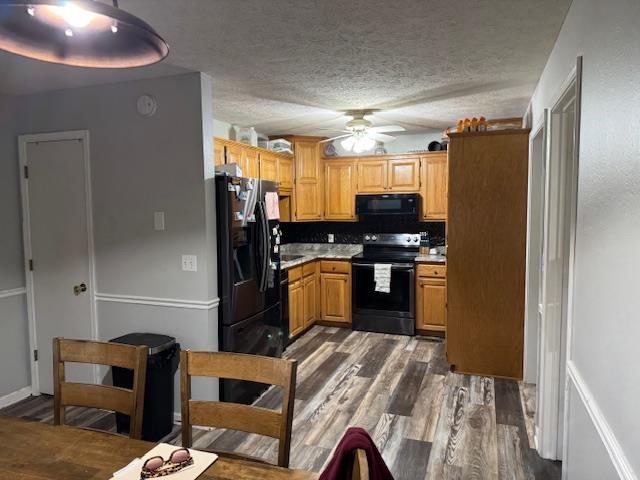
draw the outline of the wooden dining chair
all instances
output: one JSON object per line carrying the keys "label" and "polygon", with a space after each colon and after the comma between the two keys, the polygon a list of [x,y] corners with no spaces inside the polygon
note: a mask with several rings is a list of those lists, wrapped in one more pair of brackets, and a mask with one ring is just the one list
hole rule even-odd
{"label": "wooden dining chair", "polygon": [[365,450],[361,449],[356,449],[354,455],[354,459],[352,471],[351,480],[369,480],[369,471],[368,462]]}
{"label": "wooden dining chair", "polygon": [[[268,436],[279,440],[278,465],[286,468],[289,464],[290,448],[296,379],[297,362],[293,360],[224,352],[198,352],[183,350],[180,355],[182,422],[182,445],[189,448],[192,443],[192,425],[236,430]],[[283,402],[281,411],[228,402],[202,401],[191,399],[191,376],[200,376],[249,381],[280,386],[283,391]],[[224,452],[215,452],[223,454],[267,463],[260,459]]]}
{"label": "wooden dining chair", "polygon": [[[74,406],[94,408],[118,412],[130,416],[129,438],[141,439],[146,371],[148,351],[147,346],[135,346],[113,343],[53,338],[54,384],[54,425],[65,424],[65,406]],[[103,365],[133,370],[133,388],[129,389],[105,385],[70,382],[65,381],[65,362]]]}

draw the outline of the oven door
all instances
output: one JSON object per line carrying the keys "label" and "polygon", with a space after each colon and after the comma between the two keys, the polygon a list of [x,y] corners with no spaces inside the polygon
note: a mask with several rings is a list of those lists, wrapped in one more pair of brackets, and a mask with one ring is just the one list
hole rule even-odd
{"label": "oven door", "polygon": [[352,267],[352,289],[353,323],[354,329],[387,333],[396,333],[413,335],[415,331],[415,297],[414,264],[410,263],[402,264],[392,264],[390,293],[375,292],[374,269],[374,264],[353,262]]}

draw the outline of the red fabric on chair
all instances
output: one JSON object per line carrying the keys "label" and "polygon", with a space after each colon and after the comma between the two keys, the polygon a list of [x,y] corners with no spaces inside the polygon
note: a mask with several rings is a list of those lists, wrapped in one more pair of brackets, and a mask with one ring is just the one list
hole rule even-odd
{"label": "red fabric on chair", "polygon": [[350,427],[345,433],[337,446],[329,463],[320,476],[320,480],[350,480],[356,448],[365,450],[369,467],[370,480],[393,480],[393,477],[383,459],[380,453],[372,439],[364,429],[355,427]]}

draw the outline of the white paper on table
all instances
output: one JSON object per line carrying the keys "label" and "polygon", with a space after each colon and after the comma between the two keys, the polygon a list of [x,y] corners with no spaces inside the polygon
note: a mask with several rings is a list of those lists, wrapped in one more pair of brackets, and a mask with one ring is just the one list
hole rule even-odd
{"label": "white paper on table", "polygon": [[[172,452],[181,447],[165,443],[160,443],[148,452],[140,459],[134,459],[131,463],[115,473],[111,480],[140,480],[140,475],[142,466],[147,459],[152,457],[159,456],[167,460]],[[188,449],[194,461],[193,465],[171,474],[160,478],[170,480],[195,480],[219,458],[217,454],[192,449]]]}
{"label": "white paper on table", "polygon": [[265,192],[266,215],[268,220],[275,220],[280,218],[278,194],[275,192]]}

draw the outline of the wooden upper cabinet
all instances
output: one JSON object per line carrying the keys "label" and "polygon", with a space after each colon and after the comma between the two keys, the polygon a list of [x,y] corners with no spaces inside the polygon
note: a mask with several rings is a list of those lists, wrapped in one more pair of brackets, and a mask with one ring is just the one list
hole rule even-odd
{"label": "wooden upper cabinet", "polygon": [[386,159],[381,160],[360,160],[357,164],[357,187],[358,193],[381,193],[387,191],[388,181],[388,163]]}
{"label": "wooden upper cabinet", "polygon": [[355,209],[356,179],[356,170],[354,161],[335,161],[327,160],[325,163],[325,199],[324,218],[327,220],[356,220]]}
{"label": "wooden upper cabinet", "polygon": [[320,162],[318,141],[304,141],[300,140],[294,142],[294,146],[296,165],[296,182],[316,182],[319,180],[320,172]]}
{"label": "wooden upper cabinet", "polygon": [[277,182],[278,180],[277,164],[278,160],[276,154],[270,152],[262,151],[260,153],[260,159],[259,163],[260,167],[260,179],[267,180]]}
{"label": "wooden upper cabinet", "polygon": [[217,138],[213,138],[214,161],[214,166],[225,164],[225,143]]}
{"label": "wooden upper cabinet", "polygon": [[322,175],[320,153],[318,141],[321,139],[313,139],[293,137],[294,154],[295,164],[295,188],[294,192],[295,212],[295,221],[317,221],[322,219],[323,204],[322,187]]}
{"label": "wooden upper cabinet", "polygon": [[422,158],[421,173],[422,179],[421,183],[422,205],[422,211],[421,216],[423,220],[440,220],[444,221],[447,219],[448,201],[448,169],[447,152],[439,152],[426,155]]}
{"label": "wooden upper cabinet", "polygon": [[233,163],[237,163],[241,167],[243,171],[243,175],[248,175],[245,171],[245,167],[243,163],[243,146],[234,142],[227,142],[225,145],[225,158],[227,164]]}
{"label": "wooden upper cabinet", "polygon": [[420,189],[420,159],[417,155],[416,157],[407,157],[390,159],[388,162],[388,191],[397,192],[418,192]]}
{"label": "wooden upper cabinet", "polygon": [[253,178],[257,178],[260,176],[259,165],[259,151],[256,149],[247,147],[242,149],[241,160],[241,167],[243,171],[243,176]]}
{"label": "wooden upper cabinet", "polygon": [[322,218],[321,209],[319,202],[320,194],[320,187],[318,183],[297,183],[295,189],[295,220],[300,221],[308,221],[319,220]]}
{"label": "wooden upper cabinet", "polygon": [[293,157],[286,155],[277,155],[277,180],[279,183],[279,189],[283,191],[287,191],[292,192],[294,185],[294,180]]}

